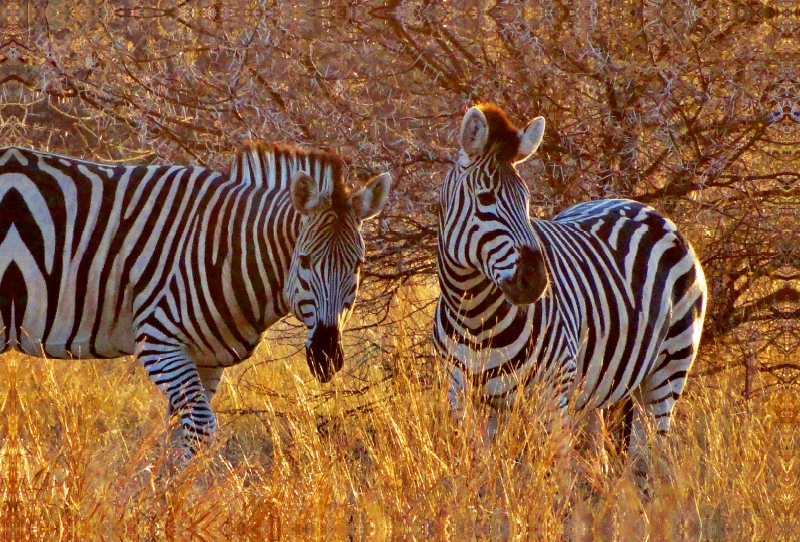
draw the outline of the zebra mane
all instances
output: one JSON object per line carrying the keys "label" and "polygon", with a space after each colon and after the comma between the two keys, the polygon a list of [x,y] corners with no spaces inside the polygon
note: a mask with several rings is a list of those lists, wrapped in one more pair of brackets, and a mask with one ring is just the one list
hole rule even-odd
{"label": "zebra mane", "polygon": [[512,160],[517,154],[519,150],[520,140],[519,131],[511,122],[503,110],[495,104],[489,103],[482,103],[477,105],[486,118],[489,128],[488,139],[485,147],[491,153],[496,154],[499,160]]}
{"label": "zebra mane", "polygon": [[331,207],[339,216],[350,207],[348,190],[344,182],[344,161],[338,154],[312,149],[304,149],[280,143],[265,143],[257,141],[246,143],[234,159],[231,170],[231,178],[243,184],[288,190],[291,177],[298,170],[304,171],[317,181],[321,194],[331,194]]}

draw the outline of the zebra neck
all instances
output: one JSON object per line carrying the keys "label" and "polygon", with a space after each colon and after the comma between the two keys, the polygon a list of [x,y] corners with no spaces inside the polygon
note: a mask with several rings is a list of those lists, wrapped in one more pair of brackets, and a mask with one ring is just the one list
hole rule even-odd
{"label": "zebra neck", "polygon": [[479,272],[468,270],[457,271],[450,269],[440,275],[441,294],[440,299],[449,320],[458,327],[477,335],[494,326],[498,321],[514,316],[509,313],[517,313],[517,308],[509,303],[500,289],[489,279]]}
{"label": "zebra neck", "polygon": [[283,289],[300,228],[300,217],[291,204],[287,190],[266,190],[247,186],[240,197],[233,196],[230,206],[230,213],[222,227],[217,229],[213,244],[212,260],[219,271],[218,278],[222,291],[232,315],[239,325],[247,327],[245,335],[257,334],[261,335],[268,327],[287,314],[289,305],[284,297]]}

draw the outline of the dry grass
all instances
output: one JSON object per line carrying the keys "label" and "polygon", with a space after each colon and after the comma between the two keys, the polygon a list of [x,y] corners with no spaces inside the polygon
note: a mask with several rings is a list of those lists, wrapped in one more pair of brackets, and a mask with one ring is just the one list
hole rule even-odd
{"label": "dry grass", "polygon": [[[396,329],[383,331],[382,340],[393,341],[399,355],[388,360],[370,359],[370,366],[392,366],[396,376],[360,394],[351,392],[381,372],[373,368],[337,379],[333,387],[314,384],[300,355],[284,362],[262,363],[265,358],[280,357],[284,349],[262,350],[255,360],[230,371],[214,401],[221,427],[217,443],[180,472],[170,468],[169,430],[163,421],[165,403],[134,360],[92,362],[46,361],[8,353],[0,366],[4,400],[1,432],[2,540],[226,540],[235,539],[424,540],[790,540],[797,532],[798,501],[795,417],[797,400],[790,394],[770,402],[742,404],[731,376],[713,381],[695,378],[680,408],[669,444],[655,464],[651,499],[644,503],[623,460],[612,457],[610,472],[577,447],[559,460],[556,436],[547,437],[536,405],[523,406],[531,414],[512,417],[493,444],[483,449],[471,429],[481,425],[479,412],[463,431],[456,431],[450,420],[442,371],[413,358],[411,346],[426,315],[418,314]],[[395,311],[409,311],[402,303]]]}

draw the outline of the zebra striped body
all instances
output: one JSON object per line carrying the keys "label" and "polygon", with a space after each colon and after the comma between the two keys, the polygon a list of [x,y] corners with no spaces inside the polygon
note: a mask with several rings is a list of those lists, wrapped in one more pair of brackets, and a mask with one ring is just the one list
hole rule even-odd
{"label": "zebra striped body", "polygon": [[[300,226],[298,213],[291,213],[287,189],[275,190],[282,197],[269,197],[269,190],[256,190],[203,168],[158,166],[150,167],[111,167],[19,149],[0,150],[0,315],[4,329],[3,350],[17,347],[28,354],[56,358],[112,358],[135,353],[139,328],[147,325],[152,336],[182,336],[196,361],[226,366],[247,358],[260,340],[261,332],[287,312],[283,298],[276,296]],[[234,230],[225,221],[240,215],[241,223],[255,226],[258,209],[266,206],[264,225],[272,231],[267,237]],[[258,253],[274,258],[256,282],[262,286],[251,293],[250,273],[257,270]],[[280,240],[283,233],[289,242],[266,246],[268,238]],[[248,246],[251,238],[261,240],[260,246]],[[212,300],[227,300],[225,305],[215,305]]]}
{"label": "zebra striped body", "polygon": [[[540,381],[562,411],[573,397],[578,408],[600,409],[634,396],[640,399],[662,433],[668,430],[675,401],[680,396],[699,344],[707,297],[704,275],[691,246],[671,222],[651,208],[629,200],[603,200],[575,205],[549,221],[529,218],[527,190],[512,164],[527,157],[537,145],[529,145],[531,125],[540,124],[538,139],[545,123],[537,120],[522,132],[514,129],[500,110],[493,106],[479,106],[469,111],[462,127],[462,154],[442,187],[439,235],[439,276],[441,291],[435,317],[434,341],[441,355],[453,364],[449,397],[457,417],[461,415],[463,392],[475,392],[483,400],[497,406],[509,406],[519,392]],[[631,449],[642,449],[643,428],[639,422],[632,435]]]}
{"label": "zebra striped body", "polygon": [[666,431],[674,402],[682,389],[698,344],[706,298],[705,285],[701,269],[690,246],[673,225],[650,208],[630,200],[600,200],[571,207],[550,221],[531,219],[531,223],[543,250],[550,281],[547,293],[537,302],[520,307],[503,301],[502,291],[496,290],[496,301],[483,302],[487,310],[467,315],[464,305],[449,300],[480,297],[484,290],[493,289],[487,280],[465,292],[444,285],[436,317],[436,343],[442,354],[451,358],[464,382],[479,388],[486,400],[496,405],[512,403],[519,388],[542,379],[556,379],[554,395],[565,402],[580,384],[577,408],[602,408],[619,402],[645,383],[648,394],[643,398],[662,421],[658,426]]}
{"label": "zebra striped body", "polygon": [[[215,420],[208,403],[225,368],[250,357],[266,329],[292,310],[298,313],[291,300],[301,289],[289,273],[302,239],[323,238],[301,248],[307,254],[325,253],[328,266],[347,268],[334,278],[348,281],[346,296],[332,309],[340,312],[318,318],[337,321],[350,312],[358,279],[358,262],[364,257],[359,219],[352,209],[331,211],[330,197],[348,202],[341,180],[341,163],[336,157],[321,153],[305,153],[284,147],[252,145],[238,155],[230,177],[199,167],[161,166],[112,166],[18,148],[0,149],[0,346],[3,351],[14,348],[31,355],[58,358],[112,358],[135,353],[156,385],[168,396],[171,411],[180,413],[188,447],[214,430]],[[328,205],[298,212],[292,194],[297,179],[315,189],[320,203],[327,197]]]}

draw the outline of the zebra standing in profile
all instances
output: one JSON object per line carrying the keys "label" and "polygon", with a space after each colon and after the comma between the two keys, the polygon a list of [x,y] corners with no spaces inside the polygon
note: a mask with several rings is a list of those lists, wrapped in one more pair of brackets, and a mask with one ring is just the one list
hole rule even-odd
{"label": "zebra standing in profile", "polygon": [[[470,389],[484,401],[497,407],[510,405],[519,391],[541,381],[563,414],[574,392],[577,409],[601,409],[635,396],[654,419],[659,434],[667,433],[675,403],[681,394],[698,348],[708,295],[703,272],[691,246],[674,225],[651,208],[630,200],[600,200],[573,206],[549,221],[529,217],[529,191],[514,167],[535,152],[543,136],[544,118],[535,118],[523,131],[514,128],[502,110],[489,103],[470,108],[462,121],[459,159],[442,185],[439,216],[438,265],[441,291],[435,315],[434,340],[440,354],[452,363],[449,397],[456,418],[463,417],[463,394]],[[629,449],[634,467],[646,475],[644,421],[637,409],[631,421]]]}
{"label": "zebra standing in profile", "polygon": [[365,251],[361,231],[362,221],[379,214],[387,200],[392,179],[386,173],[373,179],[366,187],[350,195],[344,185],[342,160],[335,155],[276,145],[250,144],[236,156],[229,177],[201,167],[161,166],[113,166],[18,148],[0,149],[0,322],[2,350],[17,349],[29,355],[53,358],[113,358],[134,353],[155,385],[167,396],[170,412],[180,416],[185,457],[190,458],[214,430],[217,422],[209,404],[225,368],[249,358],[266,330],[290,311],[308,327],[306,354],[310,370],[321,382],[328,382],[345,361],[339,336],[353,308]]}

